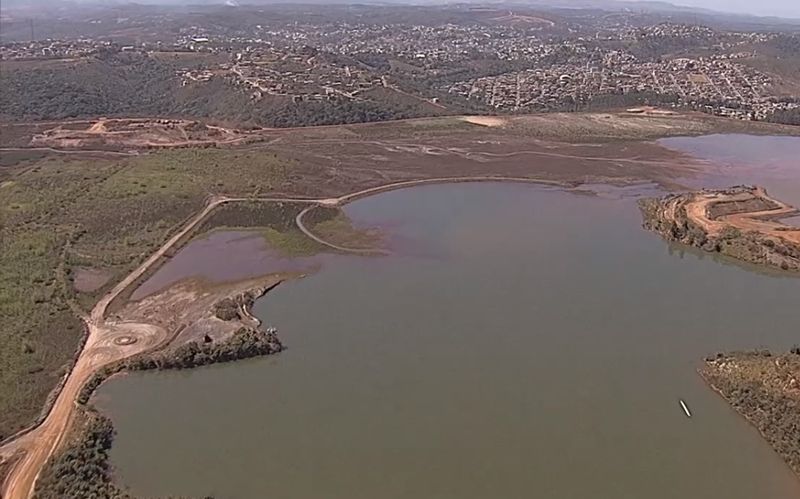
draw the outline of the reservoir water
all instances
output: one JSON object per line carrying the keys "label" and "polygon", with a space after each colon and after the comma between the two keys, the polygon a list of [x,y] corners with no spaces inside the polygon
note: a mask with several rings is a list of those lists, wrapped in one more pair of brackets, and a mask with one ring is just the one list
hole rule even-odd
{"label": "reservoir water", "polygon": [[[427,498],[670,499],[674,498],[783,499],[800,497],[800,482],[753,429],[706,386],[694,371],[704,356],[720,350],[767,348],[783,351],[798,342],[800,279],[761,272],[700,252],[670,245],[641,228],[635,200],[629,195],[586,196],[525,184],[450,184],[400,190],[356,201],[345,209],[358,224],[383,227],[395,249],[392,257],[330,257],[313,276],[279,286],[256,305],[256,314],[275,327],[288,349],[276,356],[180,372],[139,373],[113,379],[98,390],[98,405],[112,417],[118,432],[111,455],[119,481],[139,495],[212,495],[217,498]],[[678,400],[685,400],[694,417],[687,419]]]}
{"label": "reservoir water", "polygon": [[700,137],[677,137],[662,139],[657,141],[662,145],[688,154],[697,158],[709,161],[707,172],[702,178],[701,187],[726,187],[736,184],[756,184],[767,188],[768,192],[778,198],[800,208],[800,137],[786,136],[761,136],[737,134],[718,134]]}

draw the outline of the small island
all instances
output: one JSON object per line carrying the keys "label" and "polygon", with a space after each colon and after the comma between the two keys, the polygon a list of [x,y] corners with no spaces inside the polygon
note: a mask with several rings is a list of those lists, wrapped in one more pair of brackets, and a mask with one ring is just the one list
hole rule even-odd
{"label": "small island", "polygon": [[643,215],[645,228],[658,233],[668,240],[682,243],[751,263],[797,272],[800,271],[800,227],[792,227],[780,221],[800,213],[797,209],[769,196],[764,188],[753,186],[736,186],[728,189],[689,192],[642,200],[639,205]]}

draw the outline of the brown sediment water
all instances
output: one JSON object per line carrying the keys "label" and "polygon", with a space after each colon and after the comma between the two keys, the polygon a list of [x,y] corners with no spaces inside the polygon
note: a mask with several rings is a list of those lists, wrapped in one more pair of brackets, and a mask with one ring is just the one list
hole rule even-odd
{"label": "brown sediment water", "polygon": [[658,143],[668,148],[682,152],[699,159],[707,160],[709,164],[705,174],[698,177],[698,186],[719,188],[739,184],[757,184],[765,187],[772,196],[800,208],[800,137],[786,136],[763,136],[732,134],[718,134],[700,137],[677,137],[661,139]]}
{"label": "brown sediment water", "polygon": [[321,263],[324,255],[289,258],[269,246],[264,235],[257,230],[215,230],[192,240],[133,292],[131,299],[138,300],[180,281],[191,278],[201,278],[210,282],[220,282],[235,281],[270,273],[308,270]]}
{"label": "brown sediment water", "polygon": [[[761,274],[698,251],[665,245],[657,235],[643,231],[635,200],[626,194],[586,196],[528,185],[494,184],[451,184],[395,191],[353,202],[345,211],[356,223],[390,228],[397,239],[406,242],[388,258],[340,257],[306,279],[284,284],[255,306],[255,314],[274,326],[289,349],[278,356],[190,371],[137,374],[112,380],[99,390],[99,405],[113,417],[118,433],[111,455],[117,478],[140,495],[211,495],[215,497],[348,498],[622,498],[708,497],[789,499],[800,496],[800,483],[757,433],[702,383],[695,370],[702,358],[713,351],[765,347],[783,351],[797,341],[799,280]],[[687,418],[678,402],[684,400],[694,416]]]}
{"label": "brown sediment water", "polygon": [[793,216],[795,217],[791,217],[780,220],[787,225],[800,228],[800,216]]}

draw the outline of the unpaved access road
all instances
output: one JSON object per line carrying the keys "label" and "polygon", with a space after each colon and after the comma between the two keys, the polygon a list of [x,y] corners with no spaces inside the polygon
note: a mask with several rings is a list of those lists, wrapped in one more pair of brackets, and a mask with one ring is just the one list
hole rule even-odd
{"label": "unpaved access road", "polygon": [[[564,183],[523,177],[471,176],[467,177],[445,177],[397,182],[354,192],[337,198],[269,197],[258,198],[217,196],[210,198],[205,207],[192,218],[154,253],[99,300],[87,317],[82,317],[88,329],[87,340],[64,384],[45,419],[36,427],[0,447],[0,456],[22,455],[12,465],[0,492],[0,497],[7,499],[27,499],[33,496],[36,480],[47,461],[58,449],[68,431],[75,412],[77,399],[85,383],[103,366],[154,348],[167,338],[169,331],[156,325],[136,322],[114,322],[106,319],[107,309],[114,300],[154,266],[189,234],[216,208],[226,203],[248,201],[309,203],[309,208],[315,206],[339,206],[359,198],[391,190],[427,184],[457,182],[523,182],[566,187]],[[341,247],[325,241],[314,235],[302,224],[302,216],[297,216],[298,227],[312,239],[340,251],[364,252],[360,250]],[[124,338],[126,342],[115,341]]]}
{"label": "unpaved access road", "polygon": [[[730,194],[722,192],[699,193],[690,201],[685,204],[686,213],[688,218],[702,227],[710,235],[717,235],[727,227],[733,227],[742,231],[755,231],[772,237],[781,238],[794,243],[800,244],[800,229],[796,229],[779,222],[780,218],[785,218],[798,214],[797,209],[777,199],[770,197],[764,189],[759,186],[750,191],[738,192]],[[758,211],[743,211],[721,216],[715,219],[709,216],[709,211],[712,205],[719,203],[744,202],[753,199],[761,199],[776,207]],[[674,219],[675,202],[671,204],[669,215]]]}
{"label": "unpaved access road", "polygon": [[[36,479],[47,460],[52,456],[65,436],[74,412],[76,400],[83,386],[99,368],[110,363],[136,354],[153,347],[166,337],[166,331],[153,325],[130,323],[114,323],[105,321],[106,309],[113,300],[147,271],[174,246],[193,229],[216,207],[228,201],[228,198],[212,198],[203,210],[193,218],[150,257],[99,300],[88,317],[83,317],[88,330],[87,340],[74,366],[44,421],[37,427],[9,444],[9,448],[16,452],[24,452],[23,457],[13,466],[4,483],[2,497],[8,499],[26,499],[32,496]],[[127,336],[137,341],[127,345],[114,344],[113,340],[121,336]]]}
{"label": "unpaved access road", "polygon": [[[429,184],[468,182],[502,182],[533,183],[541,185],[548,185],[562,187],[568,187],[566,183],[561,182],[521,177],[473,176],[449,177],[425,179],[396,182],[362,190],[335,198],[320,200],[319,204],[331,206],[342,205],[357,199],[393,190]],[[297,227],[308,237],[318,243],[338,251],[369,255],[387,254],[385,250],[373,248],[348,248],[327,241],[314,234],[303,222],[304,216],[316,206],[310,205],[299,213],[295,220]]]}

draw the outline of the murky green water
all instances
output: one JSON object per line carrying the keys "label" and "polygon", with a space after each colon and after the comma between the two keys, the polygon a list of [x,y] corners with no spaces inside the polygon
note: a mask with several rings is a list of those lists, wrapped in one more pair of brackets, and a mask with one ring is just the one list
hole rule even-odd
{"label": "murky green water", "polygon": [[[276,326],[289,349],[277,356],[188,371],[139,374],[114,379],[99,391],[100,404],[113,418],[119,433],[111,457],[121,480],[142,495],[213,495],[218,498],[432,498],[665,499],[670,498],[783,499],[800,497],[800,483],[753,429],[705,386],[694,371],[702,357],[717,350],[762,347],[785,349],[798,341],[800,279],[770,276],[693,251],[683,251],[642,230],[633,198],[587,197],[533,186],[502,184],[454,184],[397,191],[355,202],[346,211],[360,223],[380,225],[393,235],[397,255],[385,258],[336,258],[308,279],[281,286],[258,304],[257,314]],[[686,400],[694,415],[686,419],[678,399]]]}

